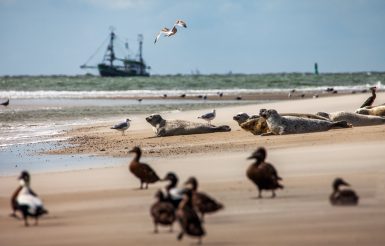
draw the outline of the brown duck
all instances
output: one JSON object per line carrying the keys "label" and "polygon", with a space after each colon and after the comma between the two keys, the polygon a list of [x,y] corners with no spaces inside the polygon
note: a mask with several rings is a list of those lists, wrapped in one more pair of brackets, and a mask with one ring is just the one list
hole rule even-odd
{"label": "brown duck", "polygon": [[159,189],[154,196],[158,199],[157,200],[151,207],[150,212],[153,219],[154,225],[154,233],[158,233],[158,224],[164,225],[166,226],[170,226],[170,232],[172,231],[172,227],[175,220],[176,220],[175,209],[172,203],[167,200],[164,196],[163,192]]}
{"label": "brown duck", "polygon": [[255,159],[255,162],[248,168],[246,173],[248,178],[257,186],[259,193],[258,197],[262,199],[262,190],[272,190],[272,198],[276,197],[275,190],[279,188],[283,189],[285,187],[278,183],[282,178],[278,176],[278,174],[276,170],[272,164],[265,162],[266,154],[266,150],[262,147],[260,147],[249,157],[246,159]]}
{"label": "brown duck", "polygon": [[143,189],[143,184],[145,184],[145,188],[147,189],[148,188],[148,184],[153,183],[154,183],[160,180],[158,176],[155,172],[148,164],[142,163],[139,161],[141,156],[141,149],[138,147],[134,147],[133,149],[128,152],[131,153],[135,153],[136,155],[129,165],[129,169],[136,177],[140,179],[141,184],[140,185],[140,189]]}
{"label": "brown duck", "polygon": [[217,211],[223,208],[224,206],[220,203],[206,194],[201,192],[197,191],[198,186],[198,182],[196,178],[195,177],[191,177],[184,183],[187,185],[191,185],[192,193],[193,191],[192,199],[194,207],[200,212],[202,222],[204,219],[204,214],[207,213],[212,213]]}
{"label": "brown duck", "polygon": [[372,93],[372,95],[368,98],[367,99],[361,106],[360,108],[363,108],[367,106],[372,106],[373,103],[376,98],[376,87],[374,86],[375,87],[371,87],[370,89]]}
{"label": "brown duck", "polygon": [[193,193],[191,189],[184,189],[184,196],[177,210],[177,218],[180,224],[181,230],[177,237],[178,240],[181,240],[185,234],[190,236],[199,238],[198,244],[201,244],[201,238],[205,235],[205,231],[202,225],[202,223],[198,216],[193,207],[192,199]]}
{"label": "brown duck", "polygon": [[332,205],[357,205],[359,200],[359,198],[357,194],[353,190],[349,189],[344,189],[340,190],[340,185],[351,186],[341,178],[336,178],[333,183],[333,191],[329,198]]}

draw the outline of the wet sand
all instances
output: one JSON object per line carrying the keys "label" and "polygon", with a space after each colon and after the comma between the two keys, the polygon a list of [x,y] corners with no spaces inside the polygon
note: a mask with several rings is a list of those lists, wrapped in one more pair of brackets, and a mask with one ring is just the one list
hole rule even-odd
{"label": "wet sand", "polygon": [[[143,161],[148,162],[162,177],[169,171],[177,172],[182,182],[194,174],[200,182],[200,188],[225,204],[225,210],[206,217],[205,228],[208,234],[203,240],[204,245],[383,245],[385,241],[385,170],[384,162],[385,125],[332,130],[327,132],[281,136],[258,137],[243,131],[232,119],[232,115],[240,111],[255,115],[261,107],[274,108],[281,112],[299,112],[314,113],[318,111],[332,112],[342,110],[352,111],[369,95],[361,94],[324,98],[278,102],[261,105],[238,106],[219,109],[214,124],[229,124],[233,130],[229,133],[221,133],[155,138],[150,126],[141,115],[133,117],[133,124],[124,137],[110,129],[107,124],[71,130],[66,134],[72,143],[80,143],[79,147],[67,147],[56,152],[70,154],[81,153],[125,157],[128,163],[133,156],[126,153],[133,145],[140,145],[144,150]],[[153,184],[148,190],[138,190],[139,181],[131,175],[125,166],[65,172],[32,174],[32,187],[44,200],[50,214],[42,219],[37,227],[24,228],[23,223],[8,217],[10,195],[17,186],[16,176],[0,177],[0,245],[190,245],[197,241],[186,236],[181,243],[176,240],[178,225],[174,224],[174,233],[169,233],[167,228],[161,228],[159,234],[154,235],[149,209],[154,200],[153,195],[157,189],[164,187],[164,183]],[[264,199],[257,199],[257,192],[254,186],[245,176],[246,168],[252,163],[246,159],[257,146],[265,146],[268,151],[267,160],[275,165],[283,179],[285,190],[278,190],[276,199],[271,199],[269,191],[264,193]],[[332,207],[327,199],[331,191],[331,182],[336,177],[342,177],[351,184],[360,196],[360,204],[356,207]],[[165,118],[175,118],[201,122],[195,117],[205,111],[194,111],[165,114]],[[375,101],[382,104],[385,100],[385,93],[380,93]]]}

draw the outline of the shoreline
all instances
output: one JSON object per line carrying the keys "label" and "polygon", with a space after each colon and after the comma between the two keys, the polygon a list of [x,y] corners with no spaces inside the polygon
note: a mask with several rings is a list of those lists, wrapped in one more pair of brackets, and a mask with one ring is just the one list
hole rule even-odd
{"label": "shoreline", "polygon": [[[145,122],[144,115],[135,115],[131,126],[123,137],[119,132],[112,131],[108,122],[70,130],[65,134],[78,140],[81,147],[68,146],[66,141],[60,148],[68,164],[74,161],[67,157],[80,151],[87,155],[94,155],[100,152],[99,148],[103,146],[106,158],[116,155],[124,156],[122,164],[114,167],[85,169],[46,173],[32,172],[32,187],[44,201],[49,213],[41,219],[38,226],[24,227],[22,222],[9,217],[10,208],[9,199],[18,184],[17,175],[0,176],[0,207],[6,208],[0,211],[0,245],[28,246],[51,245],[59,246],[80,245],[92,246],[117,245],[185,245],[195,243],[196,239],[185,237],[182,242],[176,240],[179,225],[174,225],[174,232],[168,232],[168,228],[160,227],[160,233],[154,235],[152,221],[149,213],[151,205],[155,202],[154,192],[165,187],[166,182],[159,182],[149,186],[149,190],[139,190],[139,180],[130,173],[126,166],[134,156],[126,152],[136,144],[141,144],[144,150],[142,161],[148,163],[162,178],[170,170],[178,174],[180,188],[188,177],[195,176],[199,182],[199,189],[225,204],[225,209],[205,217],[204,226],[208,234],[203,238],[203,245],[253,245],[257,244],[274,245],[382,245],[385,241],[384,229],[385,199],[385,168],[384,163],[385,125],[339,129],[316,133],[259,137],[243,131],[232,118],[233,114],[242,111],[252,114],[258,112],[260,107],[274,108],[281,112],[314,113],[318,111],[353,111],[357,105],[367,98],[367,94],[272,102],[259,105],[247,105],[227,107],[218,110],[214,124],[229,124],[232,132],[155,138],[150,125]],[[263,192],[264,199],[257,199],[257,189],[247,178],[245,172],[252,161],[246,159],[259,145],[267,148],[267,161],[273,164],[282,178],[283,190],[278,190],[276,198],[270,199],[271,192]],[[330,205],[328,198],[332,191],[331,183],[337,177],[343,177],[360,196],[359,206],[349,207],[334,207]],[[164,114],[166,119],[175,118],[201,122],[196,117],[207,110],[188,111]],[[379,93],[376,101],[385,102],[385,93]]]}

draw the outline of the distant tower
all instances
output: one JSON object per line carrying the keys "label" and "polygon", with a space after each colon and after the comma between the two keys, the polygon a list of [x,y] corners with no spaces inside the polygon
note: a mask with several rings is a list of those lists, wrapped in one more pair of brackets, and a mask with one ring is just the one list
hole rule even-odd
{"label": "distant tower", "polygon": [[317,61],[314,65],[314,74],[317,75],[319,74],[318,70],[318,66]]}

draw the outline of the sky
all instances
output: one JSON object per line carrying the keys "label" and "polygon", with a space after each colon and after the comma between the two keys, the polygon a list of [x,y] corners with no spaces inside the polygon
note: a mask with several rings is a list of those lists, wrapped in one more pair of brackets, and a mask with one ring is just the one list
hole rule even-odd
{"label": "sky", "polygon": [[[0,75],[77,75],[98,71],[80,69],[80,65],[84,64],[105,41],[112,26],[122,44],[128,40],[131,55],[135,57],[138,48],[137,35],[142,33],[144,37],[143,55],[147,65],[151,66],[150,74],[188,74],[198,71],[202,74],[248,73],[312,72],[316,61],[321,72],[385,71],[385,0],[192,0],[0,0]],[[154,39],[161,28],[172,26],[178,18],[187,21],[187,29],[179,28],[175,36],[168,38],[163,37],[154,45]],[[87,65],[96,65],[103,57],[105,46],[91,60]]]}

